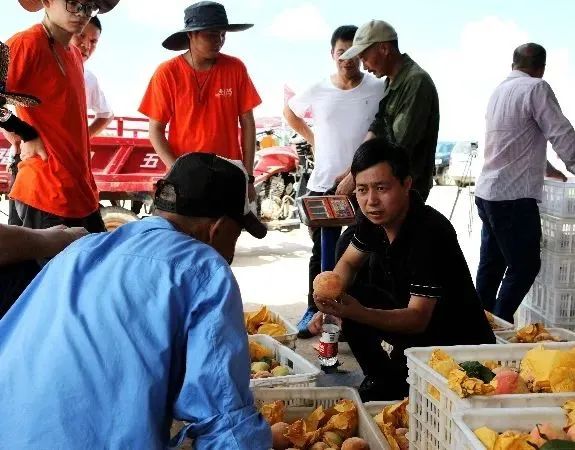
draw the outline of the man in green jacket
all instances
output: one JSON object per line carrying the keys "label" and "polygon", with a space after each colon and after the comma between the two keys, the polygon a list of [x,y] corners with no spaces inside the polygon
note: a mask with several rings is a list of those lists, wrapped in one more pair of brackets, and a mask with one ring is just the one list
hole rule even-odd
{"label": "man in green jacket", "polygon": [[[359,56],[363,63],[365,69],[379,78],[387,76],[384,86],[384,96],[379,105],[379,110],[369,129],[366,141],[375,137],[385,137],[398,144],[407,151],[412,169],[413,187],[425,202],[433,183],[433,173],[435,152],[439,125],[439,104],[437,91],[429,74],[425,71],[406,54],[399,51],[397,33],[391,25],[381,20],[372,20],[359,28],[354,36],[353,46],[340,56],[340,59],[348,59]],[[354,188],[353,179],[349,173],[338,186],[338,193],[351,194]]]}

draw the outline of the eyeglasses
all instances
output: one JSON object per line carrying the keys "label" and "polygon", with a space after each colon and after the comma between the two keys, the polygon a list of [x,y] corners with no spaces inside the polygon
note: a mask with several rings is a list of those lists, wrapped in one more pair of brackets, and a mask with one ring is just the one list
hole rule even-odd
{"label": "eyeglasses", "polygon": [[86,16],[91,17],[95,17],[98,13],[100,8],[97,4],[92,2],[84,4],[78,1],[74,0],[66,0],[66,10],[71,13],[75,14],[82,13]]}

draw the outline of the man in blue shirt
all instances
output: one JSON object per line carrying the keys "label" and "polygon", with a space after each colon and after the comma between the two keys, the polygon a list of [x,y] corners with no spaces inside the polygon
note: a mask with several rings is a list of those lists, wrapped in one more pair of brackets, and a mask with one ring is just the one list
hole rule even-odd
{"label": "man in blue shirt", "polygon": [[191,153],[179,158],[165,178],[159,182],[155,196],[156,216],[122,226],[112,233],[93,234],[74,243],[49,263],[0,322],[0,448],[93,449],[163,449],[169,445],[170,424],[174,418],[188,422],[179,439],[187,432],[197,449],[268,450],[271,446],[271,430],[255,407],[249,387],[250,361],[239,288],[229,266],[242,228],[261,239],[267,231],[247,207],[248,176],[240,165],[212,154]]}

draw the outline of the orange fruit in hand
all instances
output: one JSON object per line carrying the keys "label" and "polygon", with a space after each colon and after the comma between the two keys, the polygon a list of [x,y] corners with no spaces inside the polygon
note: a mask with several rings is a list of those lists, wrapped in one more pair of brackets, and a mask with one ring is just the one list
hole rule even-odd
{"label": "orange fruit in hand", "polygon": [[314,293],[319,297],[331,299],[337,299],[343,292],[343,282],[340,276],[336,273],[332,271],[324,271],[316,276],[313,282]]}

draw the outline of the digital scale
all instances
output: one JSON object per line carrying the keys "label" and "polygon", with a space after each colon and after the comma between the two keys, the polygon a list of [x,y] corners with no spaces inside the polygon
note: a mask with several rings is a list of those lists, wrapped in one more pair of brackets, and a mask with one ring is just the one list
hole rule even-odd
{"label": "digital scale", "polygon": [[353,224],[355,219],[355,211],[348,197],[344,195],[327,195],[325,196],[302,196],[297,199],[298,209],[301,221],[306,225],[312,227],[339,227]]}
{"label": "digital scale", "polygon": [[324,196],[302,196],[297,199],[298,210],[301,221],[308,226],[321,228],[321,271],[332,270],[335,266],[335,250],[340,231],[334,228],[352,225],[355,221],[355,212],[352,204],[347,196],[343,195],[326,195]]}

